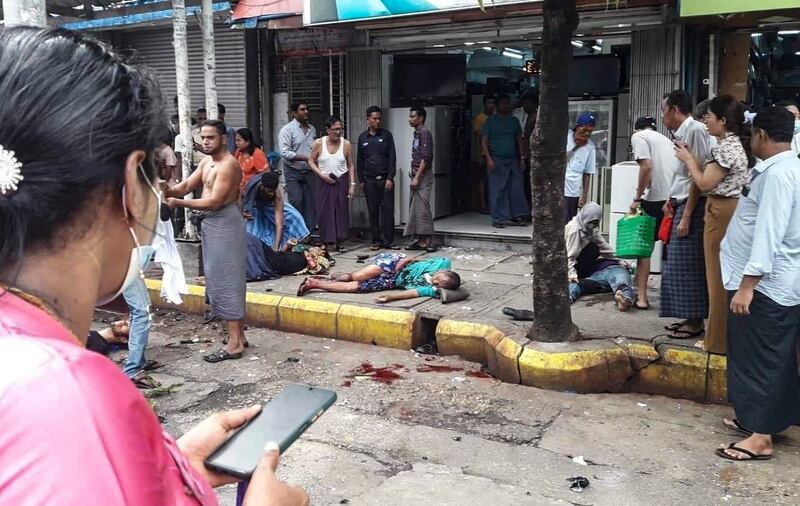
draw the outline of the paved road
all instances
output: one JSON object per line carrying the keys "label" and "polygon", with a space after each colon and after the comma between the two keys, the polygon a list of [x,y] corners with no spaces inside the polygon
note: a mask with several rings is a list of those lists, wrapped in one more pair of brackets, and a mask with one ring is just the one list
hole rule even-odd
{"label": "paved road", "polygon": [[[212,412],[266,401],[289,382],[302,382],[337,390],[340,400],[282,457],[281,476],[307,489],[314,505],[528,505],[551,504],[610,505],[659,504],[800,504],[800,430],[793,429],[780,442],[778,457],[767,463],[729,463],[713,455],[715,445],[735,441],[735,436],[722,428],[719,421],[730,412],[724,407],[639,395],[581,395],[545,391],[480,377],[478,366],[455,358],[424,357],[409,352],[257,329],[247,331],[251,346],[242,360],[210,365],[199,357],[220,343],[177,344],[181,338],[219,339],[219,327],[201,325],[196,317],[161,312],[155,319],[148,357],[168,364],[154,376],[165,384],[177,384],[173,392],[152,399],[158,412],[166,417],[165,428],[176,436]],[[362,372],[369,367],[387,367],[400,378],[380,383]],[[588,477],[591,486],[582,493],[570,491],[567,479],[574,476]],[[222,504],[233,505],[235,490],[231,486],[220,490]],[[120,360],[125,352],[116,352],[114,358]]]}

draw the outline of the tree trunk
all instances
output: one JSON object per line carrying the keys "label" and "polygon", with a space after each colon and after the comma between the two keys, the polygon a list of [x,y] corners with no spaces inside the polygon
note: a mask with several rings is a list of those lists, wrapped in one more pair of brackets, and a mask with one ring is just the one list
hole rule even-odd
{"label": "tree trunk", "polygon": [[5,26],[25,25],[30,26],[47,27],[47,17],[45,0],[2,0],[4,20]]}
{"label": "tree trunk", "polygon": [[566,249],[564,235],[564,182],[566,166],[566,138],[569,126],[568,102],[569,69],[572,58],[571,38],[578,24],[576,0],[543,0],[544,20],[541,57],[541,85],[538,118],[531,145],[533,219],[532,256],[533,322],[529,330],[529,337],[538,341],[557,342],[580,339],[577,327],[572,323],[568,293]]}
{"label": "tree trunk", "polygon": [[218,119],[218,104],[216,80],[216,72],[213,11],[213,0],[202,0],[201,9],[202,7],[201,24],[204,59],[205,105],[208,119]]}
{"label": "tree trunk", "polygon": [[[173,42],[175,54],[176,70],[176,79],[178,102],[179,128],[183,147],[181,154],[183,180],[188,179],[192,172],[193,140],[192,136],[191,113],[188,61],[187,34],[187,24],[185,4],[185,0],[173,0],[174,20],[173,26],[174,30],[174,38]],[[196,228],[189,218],[191,213],[188,208],[184,208],[185,216],[184,228],[182,237],[188,240],[197,240]],[[189,194],[183,198],[191,199],[193,195]]]}

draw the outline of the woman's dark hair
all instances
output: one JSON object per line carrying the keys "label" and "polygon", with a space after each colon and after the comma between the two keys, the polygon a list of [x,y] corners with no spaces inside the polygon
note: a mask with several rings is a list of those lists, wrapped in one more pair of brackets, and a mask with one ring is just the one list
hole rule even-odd
{"label": "woman's dark hair", "polygon": [[325,123],[325,127],[326,129],[330,128],[336,123],[342,123],[342,119],[337,116],[333,115],[327,118]]}
{"label": "woman's dark hair", "polygon": [[245,128],[240,129],[235,132],[244,140],[248,143],[248,147],[244,150],[250,155],[254,155],[253,154],[256,148],[256,147],[251,129]]}
{"label": "woman's dark hair", "polygon": [[787,143],[792,141],[795,119],[794,115],[783,107],[772,106],[759,110],[753,121],[753,129],[763,130],[772,141],[780,143]]}
{"label": "woman's dark hair", "polygon": [[[0,30],[0,145],[14,153],[21,164],[22,179],[16,191],[0,195],[0,269],[6,272],[28,252],[52,246],[63,237],[83,233],[74,226],[107,198],[121,199],[125,162],[132,151],[143,150],[147,155],[143,168],[150,181],[156,175],[151,155],[169,130],[169,119],[160,87],[148,69],[131,64],[109,47],[82,33],[53,28],[7,27]],[[46,139],[46,142],[32,142],[32,139]]]}
{"label": "woman's dark hair", "polygon": [[756,162],[752,155],[750,143],[751,133],[751,129],[745,123],[745,107],[739,100],[730,95],[721,95],[713,98],[708,105],[708,111],[717,117],[725,119],[725,127],[726,131],[737,135],[747,155],[749,166],[753,166]]}

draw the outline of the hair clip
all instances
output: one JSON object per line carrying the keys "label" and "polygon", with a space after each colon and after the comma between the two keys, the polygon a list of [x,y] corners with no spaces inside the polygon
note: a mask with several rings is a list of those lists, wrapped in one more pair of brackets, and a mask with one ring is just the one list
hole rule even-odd
{"label": "hair clip", "polygon": [[6,149],[0,144],[0,192],[4,195],[10,191],[17,191],[19,182],[23,180],[24,178],[21,172],[22,165],[17,159],[14,152]]}

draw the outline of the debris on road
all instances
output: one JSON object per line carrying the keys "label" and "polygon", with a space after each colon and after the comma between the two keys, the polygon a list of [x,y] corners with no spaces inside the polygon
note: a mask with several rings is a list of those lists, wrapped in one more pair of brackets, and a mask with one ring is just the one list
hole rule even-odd
{"label": "debris on road", "polygon": [[570,483],[570,490],[574,492],[581,493],[583,492],[583,490],[589,487],[590,483],[588,479],[582,476],[574,476],[576,477],[571,477],[566,480]]}
{"label": "debris on road", "polygon": [[582,465],[587,466],[588,464],[585,460],[583,456],[577,456],[572,458],[572,461],[580,465]]}

